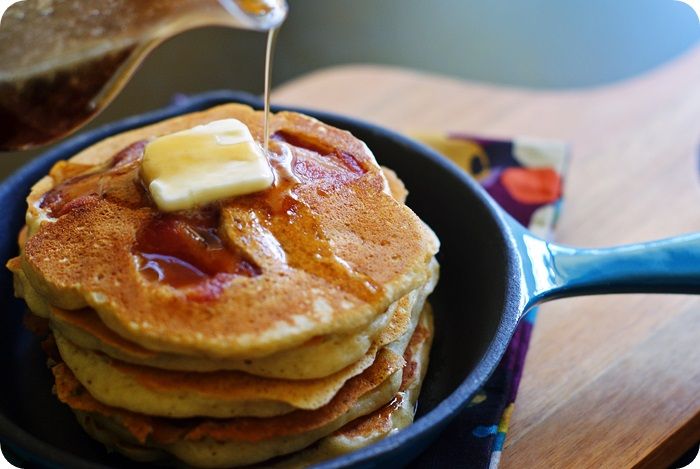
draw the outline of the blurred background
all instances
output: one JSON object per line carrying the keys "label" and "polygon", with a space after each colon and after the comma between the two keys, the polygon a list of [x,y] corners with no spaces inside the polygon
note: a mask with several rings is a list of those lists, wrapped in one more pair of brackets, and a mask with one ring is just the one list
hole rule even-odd
{"label": "blurred background", "polygon": [[[676,0],[582,0],[575,1],[529,0],[290,0],[290,14],[280,33],[274,62],[273,83],[278,84],[322,67],[351,63],[372,63],[387,64],[434,72],[464,79],[537,89],[561,89],[599,86],[641,74],[670,60],[697,44],[700,39],[698,18],[689,6]],[[120,96],[91,126],[166,105],[175,93],[189,93],[226,88],[262,93],[265,34],[218,28],[207,28],[186,33],[163,44],[147,60]],[[0,157],[0,178],[38,153],[25,152]]]}

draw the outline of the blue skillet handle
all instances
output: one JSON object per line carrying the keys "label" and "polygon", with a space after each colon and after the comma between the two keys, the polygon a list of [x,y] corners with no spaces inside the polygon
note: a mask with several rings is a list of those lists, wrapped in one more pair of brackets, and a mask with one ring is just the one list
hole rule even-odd
{"label": "blue skillet handle", "polygon": [[574,296],[615,293],[669,293],[700,294],[700,233],[686,235],[652,242],[600,249],[580,249],[563,246],[545,241],[522,229],[520,247],[525,275],[526,295],[526,309],[539,303],[553,299]]}

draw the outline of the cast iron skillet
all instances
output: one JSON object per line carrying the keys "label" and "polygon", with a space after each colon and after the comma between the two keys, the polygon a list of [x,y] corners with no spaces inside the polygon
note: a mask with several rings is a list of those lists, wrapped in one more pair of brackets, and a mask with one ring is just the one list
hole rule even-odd
{"label": "cast iron skillet", "polygon": [[[545,300],[571,295],[622,292],[700,293],[700,234],[646,244],[605,250],[576,250],[547,243],[533,236],[511,218],[462,171],[427,148],[388,130],[354,120],[319,112],[304,111],[332,125],[346,129],[367,143],[380,163],[395,169],[410,190],[408,205],[435,230],[442,243],[440,254],[441,280],[431,299],[435,312],[436,333],[429,370],[420,398],[418,418],[412,426],[370,447],[322,464],[323,468],[395,466],[405,464],[427,447],[460,409],[464,407],[498,363],[520,318],[530,307]],[[7,269],[0,269],[0,369],[3,375],[0,391],[0,442],[18,458],[34,466],[83,468],[136,467],[134,463],[111,453],[85,435],[66,406],[59,403],[51,393],[52,380],[37,340],[20,324],[25,304],[13,298],[11,277]],[[233,101],[260,107],[260,101],[251,95],[229,92],[214,92],[192,97],[159,111],[137,116],[74,137],[23,167],[0,186],[0,260],[4,262],[17,253],[16,236],[24,220],[26,194],[34,182],[47,173],[51,165],[112,134],[181,114]]]}

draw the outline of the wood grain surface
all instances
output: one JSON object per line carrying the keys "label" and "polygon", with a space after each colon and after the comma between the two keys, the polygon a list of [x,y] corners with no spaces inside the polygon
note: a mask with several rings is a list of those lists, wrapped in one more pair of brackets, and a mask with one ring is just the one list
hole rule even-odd
{"label": "wood grain surface", "polygon": [[[402,131],[460,131],[496,137],[529,136],[564,140],[572,145],[572,157],[566,179],[565,206],[554,237],[560,242],[586,248],[649,240],[700,230],[700,193],[698,156],[700,147],[700,46],[647,75],[601,88],[551,92],[498,87],[380,66],[346,66],[319,71],[283,85],[274,92],[273,102],[326,110],[349,115]],[[615,295],[563,300],[544,305],[540,311],[501,462],[501,468],[611,467],[665,467],[700,438],[700,297],[675,295]]]}

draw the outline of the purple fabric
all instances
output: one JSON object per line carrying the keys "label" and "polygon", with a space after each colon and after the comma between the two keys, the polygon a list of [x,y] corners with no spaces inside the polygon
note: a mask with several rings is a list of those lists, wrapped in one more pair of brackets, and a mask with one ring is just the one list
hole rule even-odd
{"label": "purple fabric", "polygon": [[[531,311],[518,326],[502,360],[493,374],[473,399],[472,403],[455,419],[437,441],[409,466],[417,468],[497,468],[505,439],[509,421],[515,401],[536,316],[536,311]],[[424,142],[440,151],[451,149],[447,155],[479,180],[488,193],[507,211],[522,224],[533,227],[535,214],[549,207],[548,217],[540,217],[538,229],[548,231],[552,229],[561,205],[561,193],[562,175],[557,172],[545,182],[558,187],[542,187],[542,178],[538,176],[545,170],[556,171],[564,166],[567,157],[564,145],[560,154],[550,148],[541,150],[548,157],[538,160],[539,166],[533,166],[530,160],[518,157],[514,141],[491,140],[456,134],[443,137],[443,143],[436,137]],[[514,169],[519,172],[517,180],[524,184],[513,191],[514,186],[503,179],[504,172]],[[556,194],[552,198],[532,203],[528,193],[531,188],[537,194],[547,193]],[[455,141],[465,143],[464,154],[455,154]],[[537,153],[536,144],[528,142],[530,153]]]}

